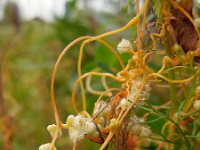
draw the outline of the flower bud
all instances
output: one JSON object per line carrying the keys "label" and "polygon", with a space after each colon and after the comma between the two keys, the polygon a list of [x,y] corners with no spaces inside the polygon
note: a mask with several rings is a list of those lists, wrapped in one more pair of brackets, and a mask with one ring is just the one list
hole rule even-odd
{"label": "flower bud", "polygon": [[39,150],[57,150],[55,146],[53,145],[50,144],[52,143],[48,143],[41,145],[39,148]]}
{"label": "flower bud", "polygon": [[[62,136],[62,132],[60,128],[59,128],[54,124],[50,125],[47,127],[47,129],[52,137],[56,134],[56,131],[57,133],[58,137],[61,137]],[[57,131],[55,130],[59,130]]]}
{"label": "flower bud", "polygon": [[200,100],[195,100],[193,104],[193,107],[196,109],[200,109]]}
{"label": "flower bud", "polygon": [[129,40],[123,39],[122,40],[117,46],[117,50],[120,52],[118,53],[128,53],[131,48],[131,44]]}

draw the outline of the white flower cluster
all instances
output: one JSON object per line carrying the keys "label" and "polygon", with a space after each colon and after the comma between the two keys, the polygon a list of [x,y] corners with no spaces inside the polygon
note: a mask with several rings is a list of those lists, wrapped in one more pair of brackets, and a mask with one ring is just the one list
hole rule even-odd
{"label": "white flower cluster", "polygon": [[[152,132],[149,126],[147,125],[142,124],[144,123],[144,119],[142,118],[138,118],[138,117],[134,115],[135,116],[131,117],[127,127],[129,134],[133,134],[139,136],[148,137]],[[140,146],[145,147],[146,147],[150,146],[151,142],[151,139],[147,138],[142,138],[138,140],[137,144],[140,148]]]}
{"label": "white flower cluster", "polygon": [[69,117],[68,115],[67,121],[66,123],[68,128],[69,134],[70,139],[75,143],[80,140],[84,138],[85,135],[89,135],[96,136],[98,135],[98,132],[96,130],[96,126],[93,122],[92,119],[88,118],[86,118],[80,115],[74,116],[75,115],[70,115]]}
{"label": "white flower cluster", "polygon": [[53,145],[50,144],[52,143],[48,143],[41,145],[39,148],[39,150],[57,150],[55,146]]}
{"label": "white flower cluster", "polygon": [[136,98],[137,95],[139,93],[139,98],[140,101],[143,101],[148,99],[150,94],[151,89],[150,84],[151,83],[146,83],[142,91],[141,93],[140,91],[140,94],[139,91],[140,90],[142,83],[142,78],[139,77],[137,78],[136,79],[132,81],[132,85],[130,91],[130,93],[128,97],[129,100],[132,101]]}
{"label": "white flower cluster", "polygon": [[122,40],[117,46],[117,51],[118,49],[119,53],[125,53],[129,52],[131,48],[131,44],[129,40],[123,39]]}
{"label": "white flower cluster", "polygon": [[143,136],[147,136],[151,134],[152,132],[149,126],[141,124],[144,123],[144,119],[143,118],[139,118],[136,116],[134,116],[130,118],[130,121],[128,125],[129,133],[132,134]]}

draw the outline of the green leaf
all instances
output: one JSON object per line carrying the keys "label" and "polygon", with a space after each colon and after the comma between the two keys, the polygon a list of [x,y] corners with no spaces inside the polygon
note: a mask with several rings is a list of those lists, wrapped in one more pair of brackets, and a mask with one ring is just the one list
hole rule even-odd
{"label": "green leaf", "polygon": [[101,44],[97,44],[95,51],[95,59],[97,64],[103,64],[109,67],[114,67],[117,62],[116,58],[115,57],[112,53],[112,52],[109,51],[105,46]]}
{"label": "green leaf", "polygon": [[155,4],[153,4],[153,8],[155,15],[159,18],[157,19],[161,19],[163,15],[162,10],[162,5],[163,3],[161,1],[157,0],[152,2]]}
{"label": "green leaf", "polygon": [[[200,115],[193,123],[193,128],[192,135],[195,136],[197,136],[195,135],[199,132],[197,131],[200,131]],[[199,136],[199,135],[198,134],[198,136]]]}

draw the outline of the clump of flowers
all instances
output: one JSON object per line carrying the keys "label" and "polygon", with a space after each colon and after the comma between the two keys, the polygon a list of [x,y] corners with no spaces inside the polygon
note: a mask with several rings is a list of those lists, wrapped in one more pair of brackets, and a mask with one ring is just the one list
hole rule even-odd
{"label": "clump of flowers", "polygon": [[[94,142],[101,144],[100,150],[102,150],[111,145],[115,149],[139,149],[152,146],[156,149],[185,149],[189,150],[191,145],[199,144],[199,140],[195,140],[200,133],[198,126],[199,124],[200,92],[200,67],[196,65],[196,61],[200,56],[200,50],[197,42],[200,38],[200,33],[190,15],[181,5],[186,3],[178,3],[172,0],[163,1],[153,0],[152,3],[155,16],[156,15],[158,26],[148,27],[151,22],[147,22],[146,16],[148,14],[149,0],[146,0],[142,8],[139,10],[139,1],[136,1],[137,15],[121,28],[94,37],[88,36],[81,37],[75,40],[66,47],[60,55],[56,63],[52,76],[51,85],[52,103],[55,115],[56,125],[51,125],[47,128],[52,137],[52,142],[41,146],[39,150],[54,149],[55,142],[62,134],[61,129],[67,129],[75,150],[77,144],[82,140],[86,138]],[[81,45],[77,68],[78,72],[78,78],[75,82],[71,97],[73,106],[77,115],[68,115],[66,123],[62,123],[59,117],[55,101],[54,92],[54,82],[58,66],[65,53],[74,45],[83,40]],[[122,68],[119,72],[113,73],[101,72],[100,69],[82,74],[81,65],[84,46],[93,41],[97,41],[107,47],[114,55]],[[137,25],[137,37],[135,45],[136,51],[129,40],[122,39],[117,46],[118,52],[103,39],[104,38],[118,33],[128,29],[133,25]],[[179,29],[174,25],[178,24],[187,25],[181,22],[183,17],[187,21],[196,40],[196,43],[184,45],[184,41],[187,37],[180,40]],[[88,113],[86,108],[87,104],[84,82],[86,78],[86,90],[92,94],[99,95],[92,114]],[[94,90],[90,84],[93,76],[101,77],[102,86],[105,87],[103,91]],[[160,87],[158,88],[165,93],[163,100],[156,105],[154,100],[155,96],[153,92],[153,87]],[[153,63],[150,57],[154,55],[162,55],[162,63],[159,69],[155,69],[148,63]],[[76,103],[76,88],[80,85],[82,100],[82,105],[81,112]],[[112,88],[108,86],[106,78],[109,78],[121,85]],[[120,53],[128,53],[130,57],[126,64],[122,61]],[[159,31],[155,33],[151,33],[150,27],[152,31],[156,31],[159,26]],[[150,41],[146,46],[144,40]],[[158,123],[159,130],[156,128]],[[166,50],[157,50],[161,48]],[[161,41],[158,43],[157,38]]]}
{"label": "clump of flowers", "polygon": [[[136,78],[136,79],[131,81],[132,83],[130,91],[128,98],[131,102],[132,101],[136,98],[138,91],[139,91],[142,84],[142,78],[138,78],[140,77]],[[143,90],[140,92],[139,97],[140,100],[143,101],[148,99],[150,94],[151,89],[150,84],[151,83],[146,83]]]}
{"label": "clump of flowers", "polygon": [[86,135],[98,136],[98,132],[96,130],[96,124],[94,123],[93,122],[91,118],[86,118],[80,115],[76,116],[71,115],[67,117],[66,127],[68,128],[69,134],[70,139],[75,143],[78,141],[82,140]]}

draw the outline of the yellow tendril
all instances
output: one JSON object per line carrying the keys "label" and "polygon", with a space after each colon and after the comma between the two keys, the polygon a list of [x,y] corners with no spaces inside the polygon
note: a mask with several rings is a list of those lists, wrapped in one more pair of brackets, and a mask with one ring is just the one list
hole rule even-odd
{"label": "yellow tendril", "polygon": [[[144,10],[146,10],[149,2],[149,0],[146,0],[143,7],[142,8],[134,18],[129,21],[131,22],[129,22],[124,26],[120,28],[113,31],[108,32],[100,35],[98,36],[93,37],[87,40],[86,40],[81,44],[79,57],[78,62],[78,68],[77,66],[78,74],[79,78],[82,74],[81,71],[81,67],[83,52],[83,48],[84,50],[85,45],[93,41],[101,39],[111,35],[116,34],[125,30],[131,27],[132,25],[137,23]],[[80,82],[81,91],[83,106],[83,110],[86,110],[86,98],[84,92],[84,88],[82,80]]]}

